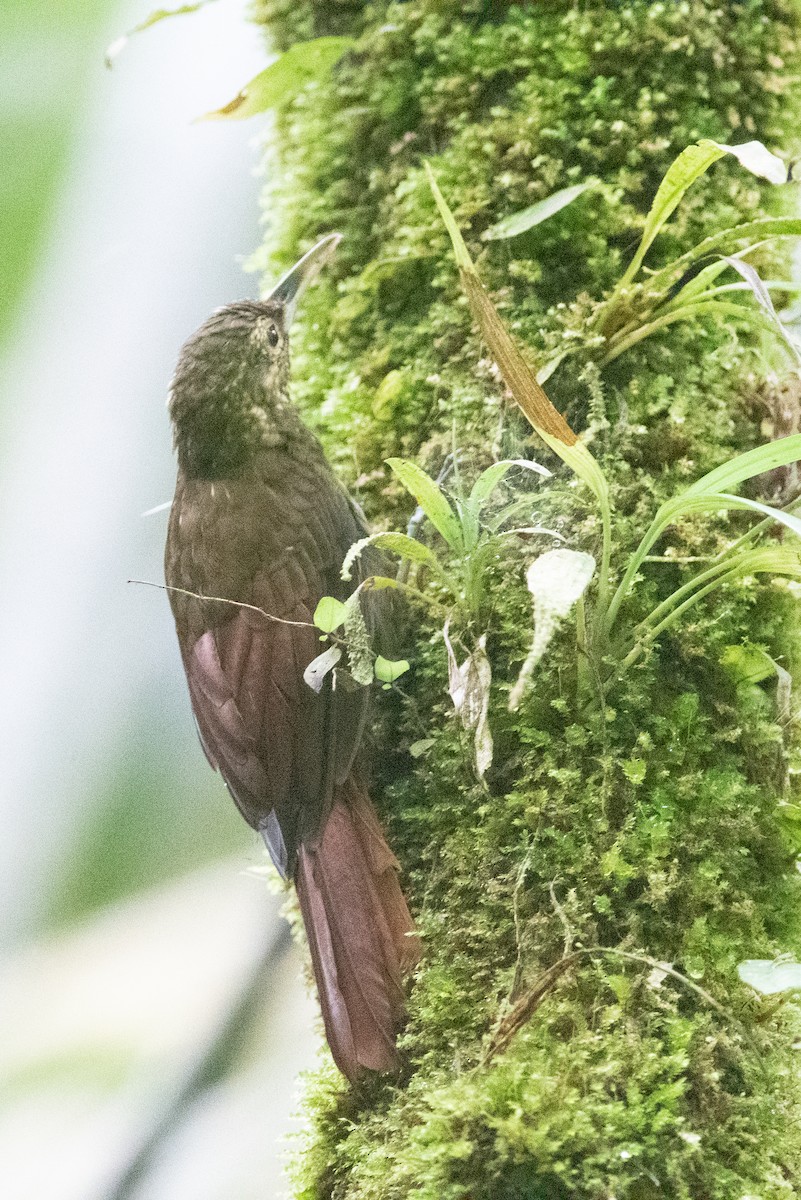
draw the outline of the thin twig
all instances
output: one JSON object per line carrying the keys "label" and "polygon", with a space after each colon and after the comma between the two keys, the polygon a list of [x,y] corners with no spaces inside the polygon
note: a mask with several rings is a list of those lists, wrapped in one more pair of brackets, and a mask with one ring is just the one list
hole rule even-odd
{"label": "thin twig", "polygon": [[671,977],[696,994],[727,1021],[735,1021],[740,1027],[746,1040],[754,1051],[760,1066],[764,1070],[761,1050],[743,1022],[736,1018],[708,992],[671,966],[648,955],[626,951],[611,947],[591,947],[577,950],[563,956],[542,974],[493,1033],[481,1064],[485,1065],[498,1053],[506,1049],[514,1036],[533,1015],[544,997],[568,968],[581,958],[596,955],[609,955],[646,965]]}
{"label": "thin twig", "polygon": [[563,908],[556,898],[555,889],[555,881],[549,882],[549,893],[555,912],[561,923],[565,933],[565,938],[563,952],[563,958],[571,954],[574,938],[573,932]]}
{"label": "thin twig", "polygon": [[517,1032],[531,1018],[546,994],[568,968],[582,952],[574,952],[570,955],[561,958],[541,975],[534,985],[518,1002],[507,1016],[499,1023],[491,1037],[489,1044],[482,1060],[482,1066],[486,1066],[496,1054],[505,1050]]}
{"label": "thin twig", "polygon": [[522,936],[519,907],[519,894],[525,881],[526,874],[531,864],[531,851],[529,850],[526,854],[520,866],[517,876],[513,893],[513,915],[517,953],[515,973],[510,993],[510,997],[516,993],[522,974],[523,967]]}
{"label": "thin twig", "polygon": [[309,628],[317,628],[312,622],[298,621],[281,618],[269,613],[257,606],[248,603],[235,601],[227,598],[204,595],[187,589],[136,579],[128,579],[127,583],[151,587],[161,590],[182,594],[201,601],[227,604],[237,608],[253,611],[267,620],[291,626]]}

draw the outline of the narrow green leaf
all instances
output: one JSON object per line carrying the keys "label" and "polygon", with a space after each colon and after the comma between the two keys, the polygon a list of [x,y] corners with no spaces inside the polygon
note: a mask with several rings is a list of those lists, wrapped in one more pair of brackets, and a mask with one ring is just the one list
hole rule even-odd
{"label": "narrow green leaf", "polygon": [[744,223],[708,236],[695,246],[654,274],[648,281],[649,289],[658,290],[668,287],[672,281],[681,277],[696,261],[720,252],[738,247],[741,255],[752,252],[759,243],[775,238],[801,236],[801,218],[777,218],[767,217]]}
{"label": "narrow green leaf", "polygon": [[532,426],[554,451],[562,457],[563,448],[577,444],[577,436],[550,401],[503,324],[481,282],[460,232],[431,172],[430,167],[426,164],[430,184],[438,207],[451,239],[463,289],[467,297],[474,319],[492,354],[510,391]]}
{"label": "narrow green leaf", "polygon": [[431,189],[439,212],[451,240],[457,267],[469,273],[476,274],[475,268],[453,215],[439,188],[429,163],[424,164],[429,185]]}
{"label": "narrow green leaf", "polygon": [[515,466],[535,472],[545,477],[550,477],[552,473],[546,468],[531,460],[515,459],[496,462],[482,472],[475,481],[467,501],[468,507],[477,515],[492,493],[511,468]]}
{"label": "narrow green leaf", "polygon": [[598,605],[599,621],[606,610],[609,566],[611,552],[611,507],[608,484],[598,464],[584,443],[580,442],[566,420],[551,402],[503,323],[482,284],[454,218],[437,184],[430,166],[427,162],[425,168],[434,198],[452,242],[455,258],[460,270],[460,280],[474,318],[513,397],[537,433],[594,493],[598,501],[601,516],[603,544],[598,586]]}
{"label": "narrow green leaf", "polygon": [[150,28],[163,20],[178,16],[195,13],[216,0],[197,0],[197,2],[182,5],[173,9],[160,8],[153,11],[142,21],[131,28],[123,35],[115,39],[107,48],[105,55],[105,65],[110,69],[116,59],[131,37]]}
{"label": "narrow green leaf", "polygon": [[459,553],[463,548],[462,530],[457,516],[438,484],[414,462],[399,458],[391,458],[386,460],[393,472],[422,508],[425,514],[453,551]]}
{"label": "narrow green leaf", "polygon": [[618,286],[626,287],[636,276],[651,245],[690,187],[716,161],[727,154],[733,155],[745,169],[774,183],[787,181],[786,165],[757,141],[732,146],[703,139],[696,144],[686,147],[671,164],[660,185],[646,219],[642,237],[635,256]]}
{"label": "narrow green leaf", "polygon": [[702,269],[681,287],[670,302],[660,306],[659,313],[667,312],[676,307],[681,307],[706,293],[719,277],[727,268],[726,262],[722,259],[711,263]]}
{"label": "narrow green leaf", "polygon": [[708,497],[712,501],[719,499],[726,508],[746,509],[758,512],[770,518],[793,532],[796,536],[801,537],[801,520],[788,512],[749,498],[722,493]]}
{"label": "narrow green leaf", "polygon": [[733,569],[738,570],[741,576],[764,573],[795,579],[801,578],[801,558],[795,550],[779,545],[770,545],[742,554],[733,560]]}
{"label": "narrow green leaf", "polygon": [[313,615],[313,624],[324,633],[331,633],[344,623],[345,615],[345,604],[334,597],[324,595],[319,602]]}
{"label": "narrow green leaf", "polygon": [[801,459],[801,435],[796,434],[766,444],[737,456],[705,475],[679,495],[670,499],[661,505],[635,552],[631,556],[625,572],[610,604],[606,620],[606,631],[610,633],[621,604],[629,592],[636,576],[651,549],[667,528],[683,513],[717,511],[733,508],[751,509],[762,513],[798,533],[798,519],[791,514],[745,498],[729,494],[728,490],[759,474]]}
{"label": "narrow green leaf", "polygon": [[[762,284],[768,291],[795,292],[801,292],[801,280],[795,281],[787,279],[771,280],[762,280]],[[726,292],[751,290],[746,282],[738,282],[721,285],[709,291],[708,295],[715,295]]]}
{"label": "narrow green leaf", "polygon": [[748,498],[722,492],[706,492],[699,494],[685,492],[664,504],[658,512],[648,536],[649,549],[679,517],[691,513],[700,514],[738,509],[758,512],[790,530],[801,538],[801,520],[788,512]]}
{"label": "narrow green leaf", "polygon": [[737,456],[705,475],[685,491],[685,496],[728,491],[746,480],[770,470],[801,460],[801,434],[796,434],[767,443]]}
{"label": "narrow green leaf", "polygon": [[651,321],[637,328],[626,331],[610,340],[608,350],[601,361],[602,366],[609,363],[636,344],[671,324],[707,316],[733,319],[760,326],[770,333],[776,332],[773,326],[762,312],[737,302],[699,297],[691,302],[680,306],[677,302],[657,310],[658,315]]}
{"label": "narrow green leaf", "polygon": [[381,682],[386,683],[392,683],[399,678],[410,669],[410,663],[406,660],[389,660],[380,655],[376,659],[374,665],[375,678]]}
{"label": "narrow green leaf", "polygon": [[323,79],[335,64],[354,44],[354,39],[346,37],[322,37],[313,40],[294,44],[270,65],[256,76],[229,102],[219,109],[204,114],[199,120],[244,119],[273,108],[295,97],[310,83]]}
{"label": "narrow green leaf", "polygon": [[440,565],[433,551],[422,543],[402,533],[389,531],[377,533],[364,538],[353,544],[348,551],[341,568],[341,578],[346,581],[352,580],[352,567],[368,546],[376,546],[390,551],[408,560],[424,563],[436,571],[440,571]]}
{"label": "narrow green leaf", "polygon": [[724,155],[725,150],[712,141],[705,139],[696,144],[686,147],[671,164],[661,182],[646,218],[642,236],[634,258],[618,286],[625,287],[636,276],[651,245],[691,185],[716,161]]}
{"label": "narrow green leaf", "polygon": [[604,497],[608,504],[608,487],[599,467],[565,420],[549,399],[512,339],[484,289],[457,225],[433,175],[430,165],[426,162],[425,167],[435,201],[451,239],[463,289],[467,296],[473,316],[512,395],[537,433],[591,488],[599,498]]}
{"label": "narrow green leaf", "polygon": [[763,995],[773,995],[785,991],[801,989],[801,963],[794,961],[778,962],[771,960],[746,960],[738,965],[738,975],[742,981]]}
{"label": "narrow green leaf", "polygon": [[[673,624],[692,606],[717,589],[753,575],[765,573],[801,581],[801,558],[797,552],[780,545],[771,545],[752,550],[744,550],[731,557],[720,560],[678,589],[655,609],[634,630],[634,644],[621,663],[621,670],[631,666],[663,631]],[[620,588],[609,611],[613,615]]]}
{"label": "narrow green leaf", "polygon": [[559,212],[585,192],[590,185],[588,181],[584,183],[567,187],[559,190],[525,209],[509,215],[482,234],[484,240],[499,240],[511,238],[529,230]]}

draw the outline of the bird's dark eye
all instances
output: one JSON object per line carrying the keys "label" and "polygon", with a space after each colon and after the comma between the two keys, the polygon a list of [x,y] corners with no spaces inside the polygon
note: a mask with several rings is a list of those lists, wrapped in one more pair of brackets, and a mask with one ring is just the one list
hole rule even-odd
{"label": "bird's dark eye", "polygon": [[268,339],[271,346],[274,347],[278,345],[280,338],[279,332],[275,324],[271,324],[268,330]]}

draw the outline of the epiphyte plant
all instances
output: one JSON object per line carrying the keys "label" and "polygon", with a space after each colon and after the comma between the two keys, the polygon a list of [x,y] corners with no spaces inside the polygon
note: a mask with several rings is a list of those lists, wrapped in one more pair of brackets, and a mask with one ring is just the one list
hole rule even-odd
{"label": "epiphyte plant", "polygon": [[[534,461],[519,459],[495,462],[480,473],[468,491],[463,486],[457,454],[453,454],[455,481],[452,496],[416,463],[402,458],[390,458],[387,465],[415,500],[439,537],[432,546],[405,532],[375,532],[352,545],[343,563],[342,576],[349,581],[368,549],[392,552],[413,570],[406,580],[368,574],[345,604],[326,596],[313,617],[323,634],[334,636],[341,625],[345,642],[336,641],[307,669],[307,683],[318,688],[327,672],[337,667],[347,647],[349,673],[357,683],[368,685],[375,677],[387,686],[408,669],[408,661],[388,662],[372,653],[361,610],[361,595],[376,587],[399,587],[445,617],[442,634],[449,661],[448,690],[463,727],[473,735],[475,770],[481,780],[492,762],[492,739],[487,714],[492,672],[486,649],[488,568],[499,550],[500,539],[511,536],[543,535],[556,540],[560,535],[536,525],[506,527],[524,504],[530,504],[531,494],[498,506],[492,505],[499,487],[514,469],[549,477],[551,471]],[[540,604],[535,645],[527,663],[526,680],[561,617],[568,611],[558,602]],[[453,621],[473,645],[460,665],[449,632]],[[549,562],[554,554],[560,555],[560,574],[571,555],[591,562],[590,557],[564,548],[542,554],[535,562]]]}
{"label": "epiphyte plant", "polygon": [[[777,543],[760,544],[760,538],[776,521],[801,537],[801,520],[790,513],[731,492],[752,477],[801,459],[801,435],[789,436],[737,456],[662,504],[626,563],[613,593],[610,582],[614,530],[609,483],[595,458],[547,397],[541,384],[572,350],[551,359],[537,375],[531,370],[486,293],[451,212],[426,163],[430,187],[452,242],[461,282],[475,320],[511,394],[536,432],[594,493],[602,525],[599,560],[575,550],[549,551],[530,567],[527,579],[535,608],[535,638],[509,702],[515,708],[557,622],[576,606],[578,655],[593,664],[579,663],[579,678],[600,680],[635,663],[690,607],[721,586],[760,572],[801,579],[801,558],[796,550]],[[444,553],[403,532],[379,532],[351,546],[342,568],[346,580],[369,545],[393,553],[410,564],[426,568],[444,604],[429,590],[384,576],[367,576],[345,605],[327,596],[315,616],[315,624],[335,642],[308,667],[307,682],[319,688],[325,674],[339,663],[347,646],[349,674],[363,686],[377,679],[387,687],[408,668],[407,660],[387,661],[373,654],[361,610],[361,594],[373,587],[403,588],[472,626],[479,639],[460,668],[445,628],[453,698],[466,727],[477,728],[469,713],[485,709],[490,673],[482,666],[487,653],[480,642],[488,563],[512,505],[488,521],[484,509],[499,484],[515,465],[548,476],[546,468],[527,460],[508,460],[490,465],[464,495],[457,470],[457,494],[451,501],[441,486],[413,461],[394,457],[387,462],[446,544]],[[787,166],[757,141],[731,147],[705,140],[682,151],[668,169],[646,218],[641,241],[625,274],[598,312],[594,325],[599,367],[672,322],[716,315],[751,321],[779,336],[799,366],[799,350],[773,308],[770,287],[793,288],[788,282],[765,284],[745,258],[771,237],[801,235],[801,219],[765,218],[714,234],[642,282],[637,282],[650,247],[692,184],[716,161],[729,153],[751,172],[778,184],[787,180]],[[752,510],[764,518],[631,627],[619,618],[652,548],[672,523],[689,514],[706,514],[734,509]],[[556,573],[549,571],[548,553],[572,556],[570,574],[576,583],[561,597]],[[466,690],[454,680],[481,677],[481,696],[461,705],[457,698]],[[725,293],[750,290],[758,301],[756,308],[726,298]],[[587,620],[583,595],[593,577],[597,581],[591,620]],[[718,278],[731,268],[741,277],[738,283],[719,285]],[[713,260],[682,284],[688,273],[713,254]],[[341,625],[345,641],[335,635]]]}
{"label": "epiphyte plant", "polygon": [[[654,641],[690,607],[719,587],[752,574],[767,573],[801,580],[801,557],[795,548],[776,543],[760,544],[760,537],[776,522],[801,537],[801,521],[792,513],[734,494],[732,490],[757,475],[801,459],[801,435],[792,435],[755,448],[724,463],[661,505],[636,548],[629,556],[614,594],[609,584],[614,530],[609,486],[599,464],[549,400],[541,384],[509,334],[481,282],[455,220],[427,164],[426,168],[435,200],[451,239],[460,279],[476,323],[511,394],[536,432],[594,493],[600,511],[602,544],[592,619],[585,625],[584,602],[578,604],[578,647],[593,661],[593,676],[600,681],[611,670],[615,673],[632,665]],[[634,627],[620,627],[619,612],[636,584],[641,569],[655,543],[680,516],[728,511],[734,509],[751,510],[764,518],[726,548],[709,565],[675,590]],[[773,163],[781,163],[758,143],[736,148],[701,142],[681,154],[668,171],[649,215],[640,248],[609,303],[613,305],[639,270],[648,247],[690,184],[724,153],[734,153],[762,174]],[[725,232],[736,240],[801,233],[801,221],[766,218]],[[724,244],[724,238],[713,235],[662,272],[666,287],[686,270],[700,253],[701,257]]]}
{"label": "epiphyte plant", "polygon": [[[585,335],[548,359],[536,375],[542,384],[569,356],[589,351],[600,367],[608,364],[640,342],[679,321],[715,318],[748,325],[772,334],[778,334],[796,367],[801,363],[798,346],[777,315],[771,296],[772,291],[791,293],[799,289],[798,283],[789,279],[764,281],[746,259],[772,238],[801,235],[801,219],[767,216],[710,234],[686,252],[655,271],[647,271],[644,264],[651,247],[690,188],[722,157],[732,156],[749,172],[774,184],[785,184],[789,178],[788,165],[757,141],[731,146],[704,139],[683,149],[664,175],[645,220],[641,238],[630,264],[608,297],[600,304]],[[757,305],[739,303],[739,293],[752,293]],[[733,270],[741,278],[727,282],[722,277]]]}

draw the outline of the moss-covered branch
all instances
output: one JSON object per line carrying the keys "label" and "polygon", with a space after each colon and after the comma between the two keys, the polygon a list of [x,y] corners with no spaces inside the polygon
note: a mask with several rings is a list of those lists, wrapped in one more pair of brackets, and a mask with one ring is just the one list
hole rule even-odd
{"label": "moss-covered branch", "polygon": [[[801,1102],[792,1044],[800,1029],[796,1006],[764,1002],[737,979],[739,961],[801,951],[798,799],[792,789],[793,732],[769,676],[754,684],[731,670],[731,648],[755,643],[790,671],[796,667],[797,601],[788,583],[738,579],[698,603],[621,677],[606,658],[603,691],[580,674],[574,627],[563,625],[514,713],[506,702],[532,639],[525,566],[547,543],[526,535],[502,540],[486,564],[486,613],[461,631],[466,641],[484,634],[494,677],[490,713],[495,759],[482,784],[448,696],[446,648],[435,627],[423,623],[403,694],[387,697],[378,793],[425,941],[426,957],[410,1003],[408,1079],[351,1093],[332,1075],[311,1091],[316,1128],[299,1172],[299,1195],[353,1200],[656,1197],[777,1200],[801,1192]],[[602,528],[595,509],[508,403],[460,289],[457,267],[423,170],[429,160],[499,312],[536,365],[579,345],[550,377],[548,393],[576,430],[585,430],[610,484],[615,513],[612,588],[660,504],[720,463],[771,435],[769,406],[786,422],[771,374],[786,361],[778,341],[712,310],[661,327],[606,363],[604,306],[631,259],[659,181],[678,151],[701,138],[785,147],[798,118],[791,90],[800,65],[797,9],[778,0],[510,4],[440,0],[363,4],[350,0],[262,0],[260,11],[280,46],[312,36],[355,35],[355,51],[279,115],[280,140],[268,161],[266,266],[273,272],[330,229],[345,234],[334,277],[310,299],[296,356],[296,391],[375,523],[402,530],[410,498],[383,463],[390,456],[413,458],[435,475],[456,440],[460,475],[470,483],[493,459],[538,458],[556,472],[549,484],[510,478],[509,498],[531,486],[529,517],[598,559]],[[790,208],[792,189],[767,189],[727,157],[694,186],[649,251],[646,266],[662,267],[709,235]],[[644,563],[625,618],[634,627],[748,528],[752,515],[682,514]],[[511,239],[483,239],[498,222],[558,190],[592,179],[592,185],[554,216]],[[549,983],[500,1049],[492,1040],[545,979]],[[788,478],[774,476],[752,494],[788,500]],[[617,313],[625,330],[647,290],[647,280]]]}

